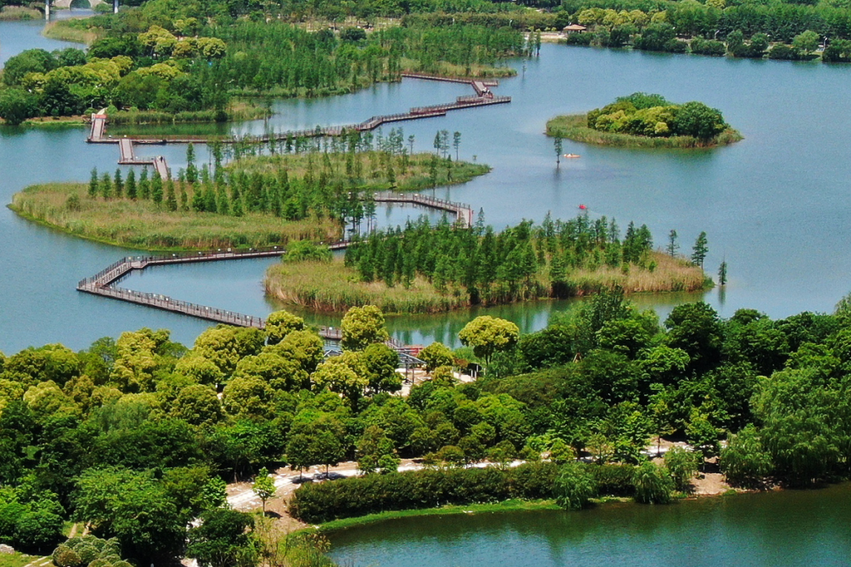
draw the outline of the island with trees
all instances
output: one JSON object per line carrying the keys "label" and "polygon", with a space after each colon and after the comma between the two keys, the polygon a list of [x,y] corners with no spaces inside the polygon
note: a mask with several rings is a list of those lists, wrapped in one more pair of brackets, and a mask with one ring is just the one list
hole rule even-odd
{"label": "island with trees", "polygon": [[[114,174],[93,171],[89,183],[52,183],[29,187],[14,195],[10,207],[21,216],[80,237],[138,249],[176,251],[281,246],[292,240],[339,241],[346,224],[358,225],[375,213],[374,192],[384,190],[409,191],[461,183],[490,171],[488,165],[452,160],[448,142],[439,144],[444,153],[412,153],[413,136],[405,138],[402,128],[394,128],[387,134],[354,132],[344,137],[323,138],[286,137],[277,145],[259,147],[254,144],[212,144],[213,167],[197,166],[193,145],[187,147],[187,169],[177,172],[176,179],[164,180],[144,169],[138,177],[132,168],[125,176],[118,168]],[[457,131],[454,136],[456,155],[462,137]],[[449,140],[449,132],[438,132],[437,140]],[[226,150],[234,160],[225,165]],[[266,150],[272,155],[255,155]]]}
{"label": "island with trees", "polygon": [[374,304],[389,313],[432,313],[478,305],[490,305],[547,298],[563,298],[586,295],[617,287],[633,292],[697,291],[713,285],[702,269],[705,250],[698,262],[654,249],[649,228],[629,223],[623,235],[615,220],[604,217],[593,219],[583,212],[571,221],[554,220],[548,215],[540,225],[524,222],[499,232],[486,225],[481,214],[478,222],[468,230],[454,227],[445,219],[435,225],[425,219],[409,223],[403,228],[376,231],[352,241],[343,259],[309,257],[303,260],[287,254],[282,263],[268,268],[265,288],[272,297],[316,311],[342,312],[351,307]]}
{"label": "island with trees", "polygon": [[672,104],[660,95],[638,92],[617,99],[612,103],[584,114],[558,116],[547,122],[546,133],[558,140],[565,138],[580,142],[600,145],[633,148],[704,148],[730,144],[741,140],[742,136],[726,123],[720,111],[695,101],[682,104]]}

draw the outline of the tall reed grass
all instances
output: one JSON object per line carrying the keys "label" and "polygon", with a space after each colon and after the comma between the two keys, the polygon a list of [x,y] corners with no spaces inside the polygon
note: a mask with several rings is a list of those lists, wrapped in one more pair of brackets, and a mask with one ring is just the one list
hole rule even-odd
{"label": "tall reed grass", "polygon": [[[445,312],[470,306],[469,298],[464,289],[456,288],[441,294],[426,278],[418,276],[408,289],[399,284],[392,288],[381,282],[362,282],[359,273],[353,268],[346,267],[340,259],[329,262],[305,262],[274,265],[267,270],[265,281],[267,293],[284,302],[321,312],[342,312],[354,306],[376,305],[389,314]],[[661,252],[652,252],[650,258],[655,264],[653,271],[630,264],[628,270],[603,266],[595,270],[583,268],[569,274],[566,288],[572,296],[586,295],[621,286],[628,293],[686,291],[696,291],[711,285],[700,268],[683,259],[671,257]],[[495,292],[489,295],[488,303],[504,303],[519,300],[533,300],[550,297],[543,273],[538,273],[540,295],[527,295],[521,298]]]}
{"label": "tall reed grass", "polygon": [[88,198],[86,184],[53,183],[32,186],[14,195],[10,208],[25,217],[74,235],[111,244],[147,250],[208,250],[220,248],[242,248],[284,245],[291,240],[337,240],[340,235],[339,223],[329,218],[316,218],[299,221],[286,221],[270,215],[249,213],[242,217],[227,216],[189,211],[169,211],[162,205],[157,205],[150,201],[122,199],[103,200]]}

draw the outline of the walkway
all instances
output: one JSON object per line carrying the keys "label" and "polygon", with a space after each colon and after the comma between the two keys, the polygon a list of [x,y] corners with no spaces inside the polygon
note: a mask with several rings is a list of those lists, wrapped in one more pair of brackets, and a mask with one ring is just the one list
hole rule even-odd
{"label": "walkway", "polygon": [[[500,104],[511,103],[511,97],[494,95],[490,88],[498,86],[499,81],[443,77],[426,74],[402,73],[401,77],[406,78],[469,84],[477,94],[457,97],[455,102],[429,106],[411,108],[408,112],[388,115],[377,115],[359,123],[345,125],[285,132],[260,136],[214,138],[222,143],[235,143],[239,141],[251,141],[260,143],[305,137],[339,136],[352,131],[360,132],[374,130],[383,124],[443,116],[450,111]],[[132,144],[206,143],[214,139],[206,136],[160,137],[135,136],[133,139],[123,138],[116,139],[105,135],[107,116],[102,111],[91,116],[91,133],[86,142],[93,143],[117,143],[122,144],[120,163],[131,164],[152,163],[134,158],[125,160],[125,156],[132,156]],[[123,140],[129,140],[130,147],[125,154]]]}
{"label": "walkway", "polygon": [[473,224],[473,210],[470,205],[430,197],[421,194],[413,193],[379,192],[381,193],[375,193],[373,198],[375,202],[392,203],[402,203],[413,204],[427,207],[452,213],[456,216],[456,224],[463,228],[470,228]]}
{"label": "walkway", "polygon": [[[234,251],[230,250],[205,253],[197,253],[173,254],[169,256],[132,256],[123,258],[92,276],[81,280],[77,286],[77,290],[88,293],[173,312],[192,316],[215,322],[237,326],[264,329],[266,322],[263,318],[174,299],[164,295],[127,289],[112,285],[136,270],[145,270],[148,266],[181,264],[254,258],[274,257],[284,255],[286,250],[280,247],[263,248],[244,251]],[[342,334],[339,328],[319,326],[319,334],[323,339],[337,341],[342,340]],[[386,344],[401,354],[410,356],[411,348],[391,338]],[[345,249],[350,243],[345,240],[328,245],[331,250]]]}

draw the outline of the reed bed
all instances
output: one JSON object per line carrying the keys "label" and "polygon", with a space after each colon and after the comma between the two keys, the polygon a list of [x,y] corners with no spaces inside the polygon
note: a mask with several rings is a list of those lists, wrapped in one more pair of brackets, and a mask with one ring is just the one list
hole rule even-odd
{"label": "reed bed", "polygon": [[43,18],[44,16],[42,12],[35,9],[22,6],[5,6],[0,9],[0,21],[34,20]]}
{"label": "reed bed", "polygon": [[516,70],[510,67],[501,67],[478,64],[473,64],[469,66],[454,64],[444,61],[440,61],[425,69],[417,60],[403,58],[401,62],[403,71],[409,73],[424,73],[435,74],[448,77],[493,78],[503,78],[517,76]]}
{"label": "reed bed", "polygon": [[[314,262],[284,263],[272,266],[266,271],[265,286],[268,294],[286,303],[321,312],[343,312],[353,306],[376,305],[389,314],[438,313],[471,306],[463,289],[451,289],[444,293],[439,293],[426,278],[419,275],[408,289],[399,284],[391,288],[380,282],[362,282],[358,272],[353,268],[346,267],[339,258],[331,262]],[[684,291],[696,291],[711,285],[701,269],[684,259],[671,257],[661,252],[652,252],[650,260],[657,265],[652,271],[632,264],[626,272],[619,268],[602,267],[595,270],[583,268],[569,274],[567,287],[572,296],[582,296],[621,286],[627,293]],[[548,299],[543,273],[539,273],[541,296],[528,296],[525,300]]]}
{"label": "reed bed", "polygon": [[10,207],[22,216],[76,236],[121,246],[147,250],[209,250],[219,248],[242,248],[284,245],[291,240],[334,240],[340,237],[339,223],[329,218],[316,218],[299,221],[286,221],[270,215],[249,213],[242,217],[179,210],[172,212],[150,201],[121,199],[105,200],[88,198],[86,184],[53,183],[32,186],[14,195]]}
{"label": "reed bed", "polygon": [[467,306],[465,295],[446,295],[438,293],[425,278],[417,277],[408,289],[400,285],[392,288],[380,282],[362,282],[357,271],[344,265],[340,258],[329,262],[311,261],[273,265],[267,271],[265,282],[267,293],[284,302],[320,312],[343,312],[354,306],[377,305],[387,314],[410,313],[437,313]]}
{"label": "reed bed", "polygon": [[729,128],[708,142],[689,136],[649,137],[600,131],[587,127],[587,114],[575,114],[558,116],[548,121],[546,127],[546,132],[549,136],[569,139],[578,142],[617,147],[659,149],[660,148],[687,149],[696,148],[708,148],[731,144],[743,139],[742,135],[736,130]]}

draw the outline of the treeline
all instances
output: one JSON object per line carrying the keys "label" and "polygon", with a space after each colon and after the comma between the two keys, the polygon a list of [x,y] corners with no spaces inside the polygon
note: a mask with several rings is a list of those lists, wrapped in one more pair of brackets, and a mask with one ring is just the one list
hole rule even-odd
{"label": "treeline", "polygon": [[724,7],[724,3],[672,2],[596,2],[571,1],[564,4],[571,21],[589,27],[590,32],[569,34],[567,44],[618,47],[631,45],[636,49],[710,55],[730,55],[736,57],[783,59],[811,59],[819,57],[825,62],[848,61],[851,56],[851,12],[848,8],[800,3],[737,4]]}
{"label": "treeline", "polygon": [[637,227],[631,222],[622,241],[618,223],[605,217],[593,220],[581,213],[574,220],[554,221],[548,216],[539,227],[528,221],[497,233],[480,218],[472,230],[454,230],[445,219],[434,226],[425,218],[407,224],[405,228],[374,232],[362,241],[357,241],[346,249],[345,264],[356,268],[364,282],[379,281],[391,287],[398,284],[409,287],[417,275],[427,278],[442,293],[454,290],[466,294],[472,304],[492,304],[547,296],[566,297],[596,290],[578,288],[571,273],[582,270],[594,271],[605,266],[625,272],[632,270],[655,271],[656,263],[651,256],[653,244],[649,229],[644,225]]}

